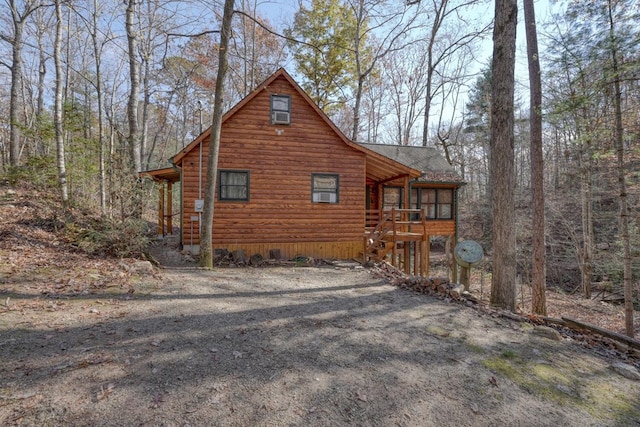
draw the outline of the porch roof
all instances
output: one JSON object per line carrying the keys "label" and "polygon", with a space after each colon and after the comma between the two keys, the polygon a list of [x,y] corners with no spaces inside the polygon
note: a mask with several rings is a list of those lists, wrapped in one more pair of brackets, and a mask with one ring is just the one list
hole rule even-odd
{"label": "porch roof", "polygon": [[463,185],[466,183],[455,170],[439,152],[436,147],[413,146],[405,146],[381,144],[359,143],[359,145],[382,155],[415,170],[421,171],[418,181]]}
{"label": "porch roof", "polygon": [[164,168],[146,171],[140,172],[140,176],[148,176],[157,181],[165,181],[174,183],[180,181],[181,177],[180,171],[176,168],[168,167]]}

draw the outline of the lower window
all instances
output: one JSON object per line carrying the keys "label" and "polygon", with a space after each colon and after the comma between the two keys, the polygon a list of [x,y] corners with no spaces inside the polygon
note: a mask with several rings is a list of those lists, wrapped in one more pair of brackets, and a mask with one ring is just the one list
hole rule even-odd
{"label": "lower window", "polygon": [[218,197],[220,201],[249,201],[249,171],[242,171],[220,170],[218,179],[219,185],[218,192]]}
{"label": "lower window", "polygon": [[339,175],[335,174],[325,174],[315,173],[311,175],[312,193],[312,203],[338,203]]}

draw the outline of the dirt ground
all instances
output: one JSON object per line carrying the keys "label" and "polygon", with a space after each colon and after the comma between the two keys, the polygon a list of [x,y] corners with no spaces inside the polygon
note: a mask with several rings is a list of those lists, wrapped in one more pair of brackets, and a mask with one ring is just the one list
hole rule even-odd
{"label": "dirt ground", "polygon": [[6,295],[13,295],[0,316],[0,425],[172,426],[317,426],[340,425],[377,426],[607,426],[640,425],[640,383],[626,378],[611,370],[613,360],[588,350],[566,338],[559,342],[538,335],[534,326],[494,317],[470,308],[394,287],[358,266],[215,270],[165,270],[134,277],[128,289],[108,289],[100,293],[56,298],[16,291],[26,283],[3,284]]}
{"label": "dirt ground", "polygon": [[0,204],[0,425],[37,426],[553,426],[640,426],[640,385],[637,359],[618,349],[523,322],[515,322],[484,310],[394,287],[372,269],[345,262],[309,267],[230,268],[208,271],[196,269],[188,258],[159,244],[154,252],[168,268],[156,268],[145,262],[88,258],[54,239],[46,223],[26,221],[6,226],[12,218],[37,210],[33,203]]}

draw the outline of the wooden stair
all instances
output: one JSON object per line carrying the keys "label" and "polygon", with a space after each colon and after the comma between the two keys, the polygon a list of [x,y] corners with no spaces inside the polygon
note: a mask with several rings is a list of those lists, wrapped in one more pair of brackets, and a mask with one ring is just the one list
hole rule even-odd
{"label": "wooden stair", "polygon": [[[400,258],[406,273],[410,272],[411,263],[409,246],[413,241],[414,251],[414,274],[426,275],[428,271],[428,239],[424,214],[421,210],[401,209],[393,209],[389,211],[381,212],[377,215],[368,212],[364,236],[364,250],[363,259],[365,263],[369,261],[382,262],[391,254],[391,264],[395,266],[399,248],[403,248],[403,254]],[[411,221],[411,215],[416,215],[419,219]]]}

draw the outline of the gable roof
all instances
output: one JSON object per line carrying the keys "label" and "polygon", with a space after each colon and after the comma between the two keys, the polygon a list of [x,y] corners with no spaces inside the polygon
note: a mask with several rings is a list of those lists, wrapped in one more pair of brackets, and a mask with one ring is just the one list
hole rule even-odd
{"label": "gable roof", "polygon": [[445,183],[454,183],[460,185],[465,183],[460,176],[439,152],[436,147],[414,146],[406,146],[383,144],[360,143],[360,145],[414,169],[420,170],[422,174],[418,181],[424,182]]}
{"label": "gable roof", "polygon": [[[343,133],[316,104],[285,70],[284,68],[280,68],[263,82],[243,99],[227,112],[223,116],[222,125],[231,117],[244,106],[252,100],[278,78],[283,77],[302,97],[312,108],[316,113],[340,138],[344,143],[352,148],[365,154],[367,165],[367,175],[382,180],[389,180],[394,178],[408,176],[414,178],[419,177],[421,173],[420,169],[416,169],[406,164],[402,163],[354,142],[347,138]],[[199,145],[203,141],[209,138],[211,131],[211,126],[199,135],[196,139],[186,146],[170,160],[174,165],[178,165],[184,156]]]}

